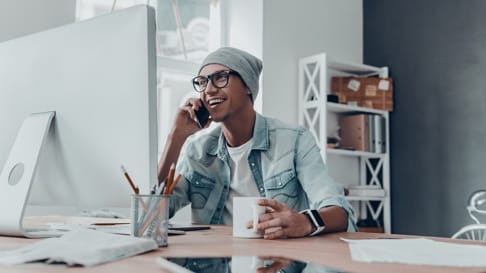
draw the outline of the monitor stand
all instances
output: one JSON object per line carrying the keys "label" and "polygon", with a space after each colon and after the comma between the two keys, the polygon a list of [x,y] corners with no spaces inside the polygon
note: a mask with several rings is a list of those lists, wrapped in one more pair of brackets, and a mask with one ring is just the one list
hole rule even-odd
{"label": "monitor stand", "polygon": [[51,122],[55,115],[55,112],[31,113],[24,121],[19,131],[0,176],[0,206],[1,210],[0,217],[0,235],[19,236],[24,236],[26,235],[22,225],[23,218],[33,179],[38,163],[39,156],[42,147],[45,142],[46,136],[49,130]]}

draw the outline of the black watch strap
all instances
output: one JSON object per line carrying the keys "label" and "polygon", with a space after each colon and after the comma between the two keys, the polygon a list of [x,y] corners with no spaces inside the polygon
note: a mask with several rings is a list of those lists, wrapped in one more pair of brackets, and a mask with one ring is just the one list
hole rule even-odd
{"label": "black watch strap", "polygon": [[318,210],[312,209],[307,209],[300,212],[301,214],[305,214],[308,218],[310,222],[313,226],[314,227],[313,232],[309,235],[312,236],[316,235],[322,232],[325,228],[325,224],[321,216],[320,215]]}

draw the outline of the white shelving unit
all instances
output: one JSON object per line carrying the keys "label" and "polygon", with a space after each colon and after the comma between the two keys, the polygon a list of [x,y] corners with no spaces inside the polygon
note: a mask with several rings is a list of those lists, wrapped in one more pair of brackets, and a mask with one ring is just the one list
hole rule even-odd
{"label": "white shelving unit", "polygon": [[[299,123],[310,129],[321,148],[321,154],[328,167],[331,176],[345,185],[378,186],[384,189],[385,197],[355,196],[346,197],[354,207],[359,219],[371,219],[382,225],[386,233],[391,233],[390,184],[389,112],[380,110],[328,102],[327,95],[331,93],[330,88],[330,81],[333,76],[352,76],[367,77],[371,76],[388,77],[388,67],[377,67],[366,65],[332,61],[327,57],[325,53],[299,59]],[[381,115],[385,120],[385,153],[378,153],[327,148],[327,136],[338,130],[337,121],[340,115],[358,113]]]}

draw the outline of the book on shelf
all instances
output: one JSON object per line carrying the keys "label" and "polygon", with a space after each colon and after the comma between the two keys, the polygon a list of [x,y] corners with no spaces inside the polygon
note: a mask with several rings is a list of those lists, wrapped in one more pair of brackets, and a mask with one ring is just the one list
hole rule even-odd
{"label": "book on shelf", "polygon": [[379,153],[385,153],[386,151],[386,145],[385,124],[385,118],[380,115],[373,115],[374,120],[373,125],[374,127],[372,131],[373,131],[374,136],[373,138],[375,142],[374,143],[374,152]]}
{"label": "book on shelf", "polygon": [[374,131],[375,125],[375,116],[377,115],[368,114],[370,115],[367,115],[369,121],[368,122],[369,127],[368,131],[369,139],[369,149],[368,151],[373,153],[376,152],[376,142],[375,129]]}
{"label": "book on shelf", "polygon": [[385,197],[386,193],[384,189],[378,185],[348,185],[350,186],[346,186],[347,195],[350,196],[373,197]]}

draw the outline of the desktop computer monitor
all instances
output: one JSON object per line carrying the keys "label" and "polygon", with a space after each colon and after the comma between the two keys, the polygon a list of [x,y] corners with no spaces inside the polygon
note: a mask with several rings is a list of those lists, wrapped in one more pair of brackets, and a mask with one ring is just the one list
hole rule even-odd
{"label": "desktop computer monitor", "polygon": [[[142,5],[1,43],[0,45],[0,170],[4,167],[11,149],[18,136],[19,129],[26,118],[34,113],[55,112],[40,153],[28,200],[27,214],[33,215],[47,213],[76,214],[84,210],[124,208],[127,213],[132,192],[121,170],[122,164],[143,194],[157,181],[157,122],[155,26],[155,13],[152,7]],[[3,202],[0,213],[8,209],[8,200]],[[4,192],[12,185],[0,185]]]}

